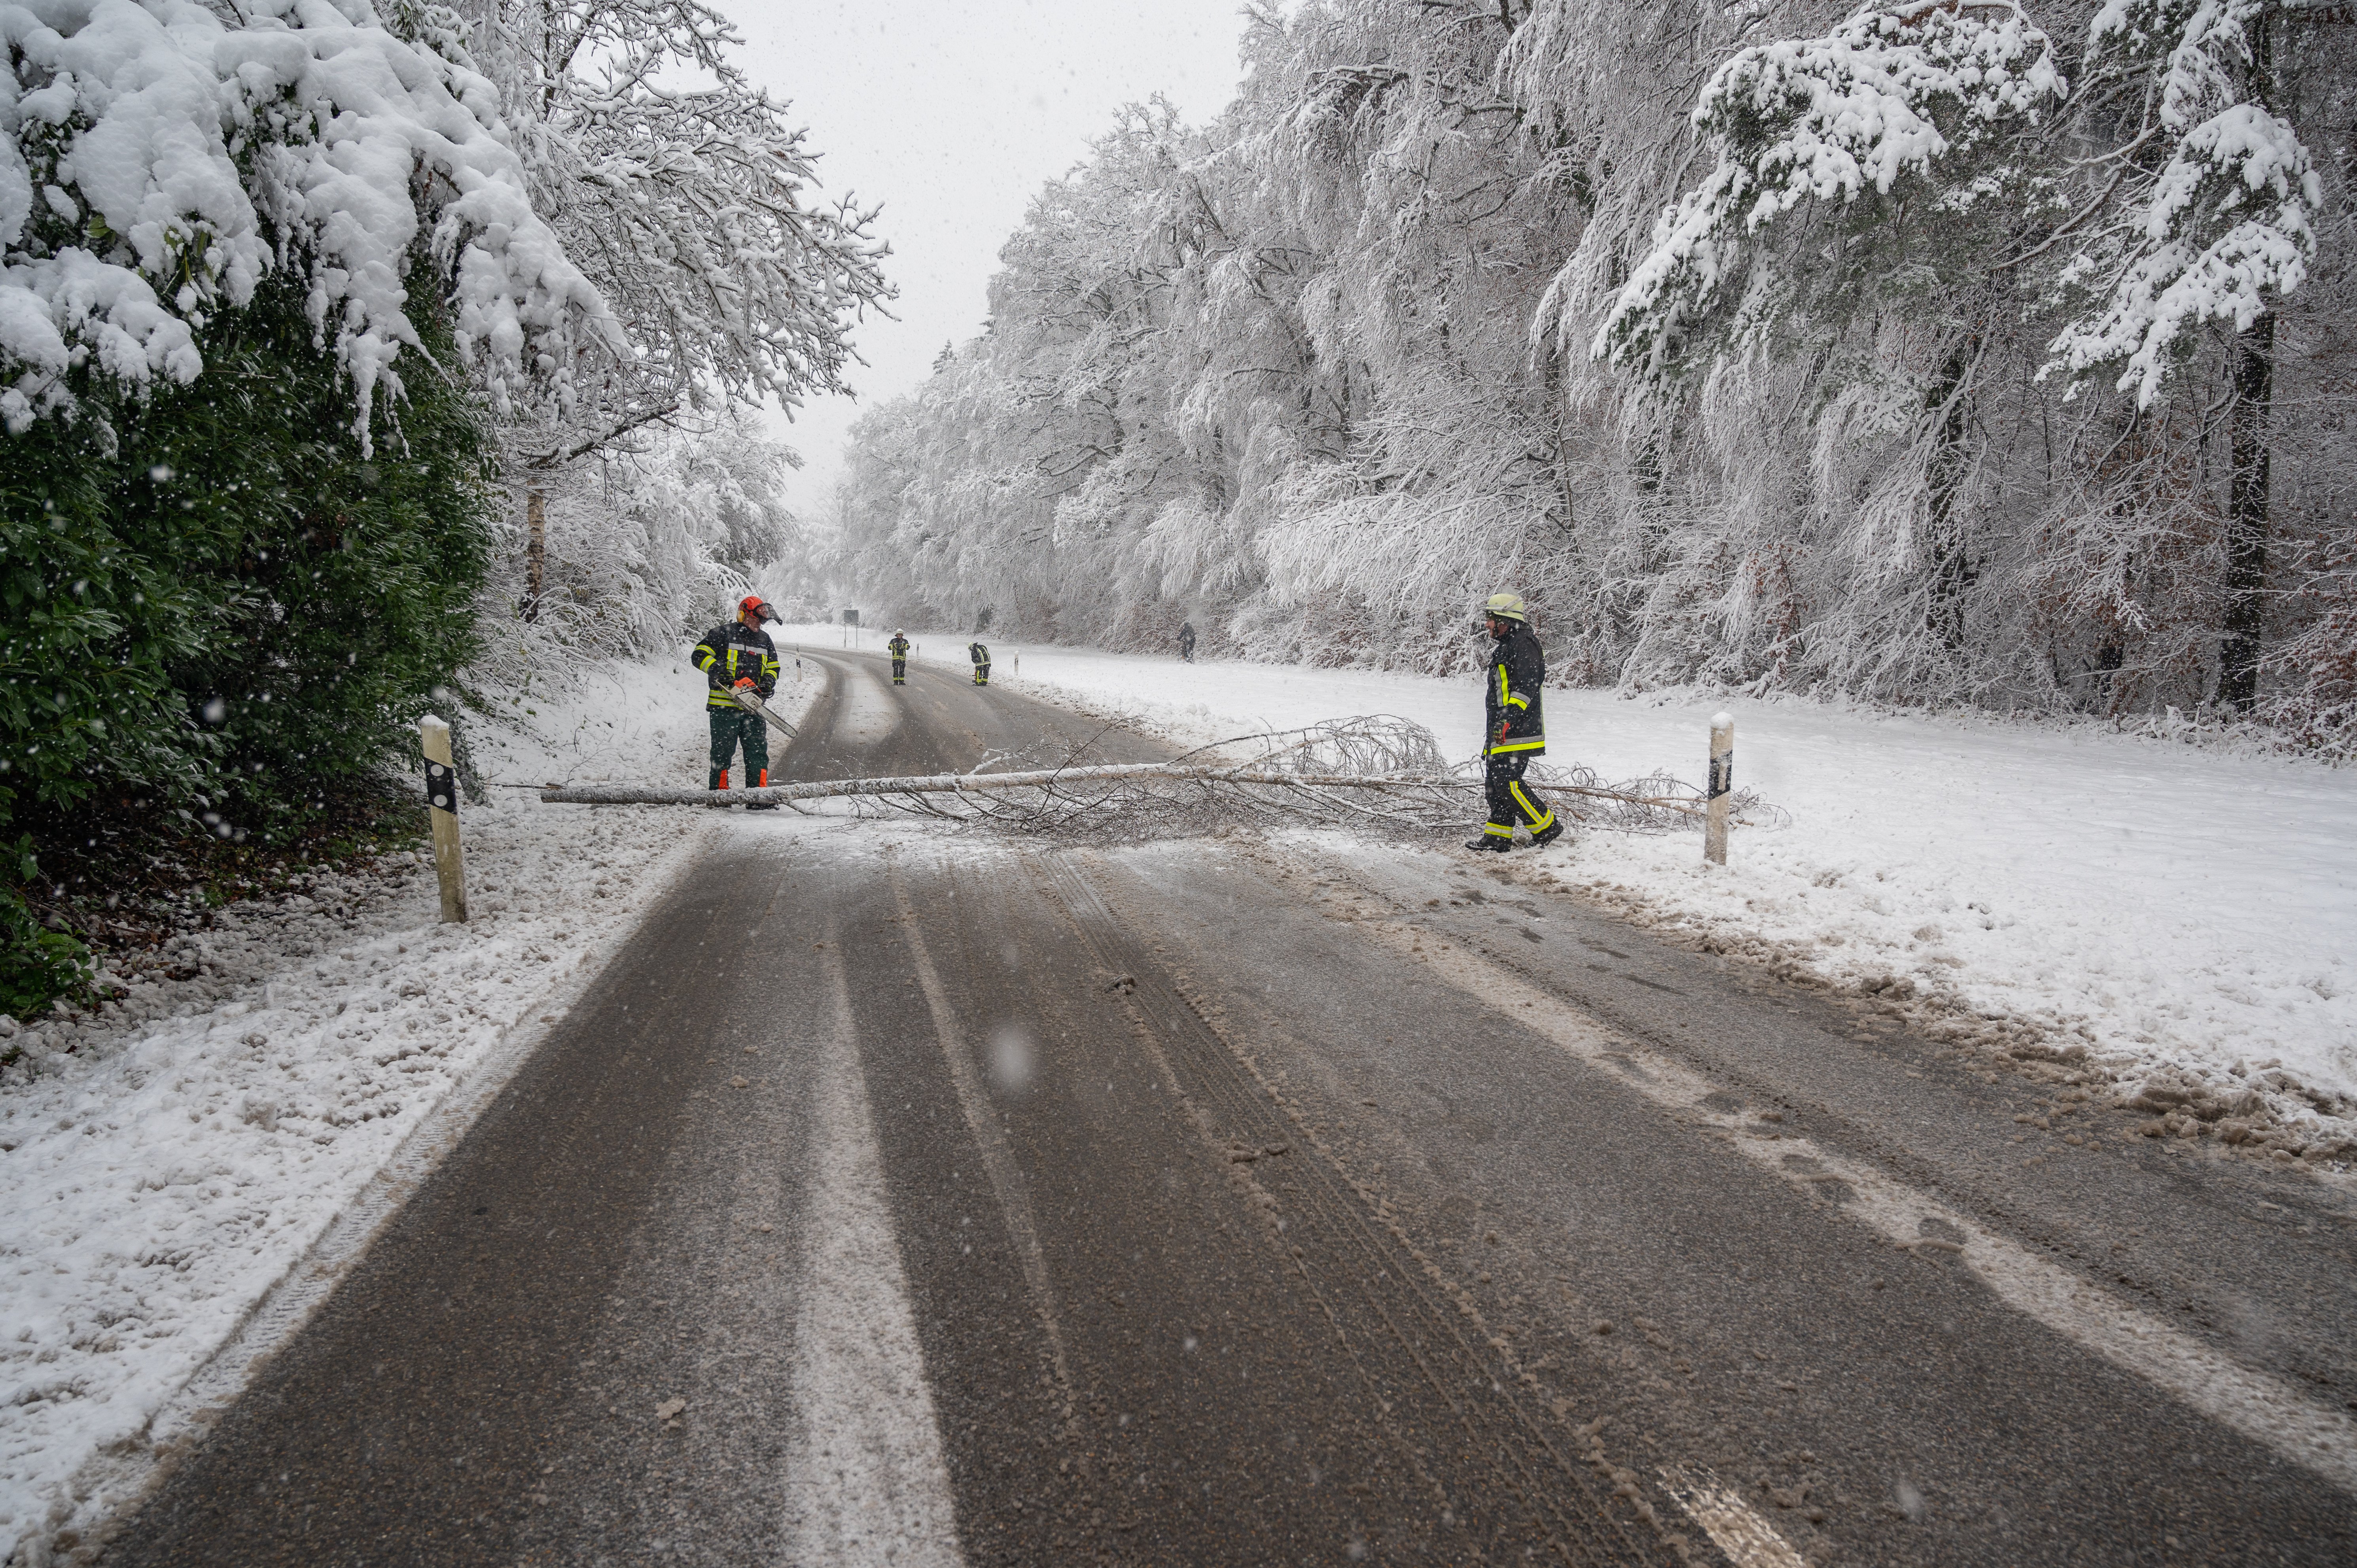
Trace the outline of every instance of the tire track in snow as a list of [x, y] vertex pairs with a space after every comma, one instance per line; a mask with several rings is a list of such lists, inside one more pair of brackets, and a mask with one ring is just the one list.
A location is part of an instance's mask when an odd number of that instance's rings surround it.
[[979, 1076], [972, 1051], [958, 1027], [955, 1013], [924, 940], [915, 907], [898, 865], [887, 870], [911, 961], [932, 1017], [937, 1038], [963, 1117], [974, 1138], [1049, 1346], [1057, 1384], [1057, 1396], [1066, 1431], [1077, 1437], [1071, 1377], [1057, 1295], [1048, 1271], [1024, 1176], [1009, 1147], [1006, 1132]]
[[1033, 881], [1061, 910], [1101, 966], [1135, 982], [1125, 1003], [1212, 1157], [1233, 1163], [1232, 1146], [1300, 1150], [1301, 1184], [1281, 1206], [1245, 1164], [1233, 1167], [1234, 1179], [1268, 1205], [1271, 1237], [1356, 1368], [1369, 1399], [1421, 1482], [1433, 1487], [1442, 1525], [1455, 1528], [1468, 1505], [1508, 1527], [1501, 1540], [1544, 1538], [1551, 1559], [1576, 1564], [1652, 1561], [1670, 1548], [1644, 1541], [1631, 1512], [1665, 1535], [1663, 1522], [1596, 1444], [1600, 1425], [1572, 1426], [1568, 1399], [1550, 1400], [1459, 1284], [1414, 1244], [1376, 1197], [1348, 1173], [1218, 1022], [1185, 976], [1171, 970], [1134, 936], [1148, 923], [1118, 911], [1072, 856], [1030, 858]]
[[823, 947], [834, 1026], [822, 1034], [811, 1091], [813, 1133], [805, 1226], [810, 1240], [796, 1327], [793, 1380], [796, 1423], [786, 1468], [785, 1560], [791, 1564], [894, 1564], [898, 1568], [954, 1568], [962, 1562], [950, 1481], [887, 1196], [869, 1098], [857, 1050], [849, 987], [835, 927], [830, 920]]

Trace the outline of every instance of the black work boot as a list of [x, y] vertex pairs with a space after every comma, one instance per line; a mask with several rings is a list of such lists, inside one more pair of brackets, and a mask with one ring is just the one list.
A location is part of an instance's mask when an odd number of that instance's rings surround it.
[[1544, 847], [1561, 836], [1566, 831], [1564, 824], [1558, 820], [1544, 829], [1533, 833], [1532, 842], [1534, 847]]
[[1477, 838], [1469, 841], [1464, 845], [1468, 850], [1477, 853], [1509, 853], [1512, 848], [1512, 838], [1492, 834], [1485, 833]]

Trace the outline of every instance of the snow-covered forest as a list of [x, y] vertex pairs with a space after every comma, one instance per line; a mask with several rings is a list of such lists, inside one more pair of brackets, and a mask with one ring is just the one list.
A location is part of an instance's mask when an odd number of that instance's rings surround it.
[[429, 706], [464, 720], [587, 655], [673, 646], [796, 541], [777, 483], [793, 455], [763, 435], [757, 409], [843, 391], [852, 330], [889, 291], [869, 209], [819, 188], [802, 130], [739, 66], [728, 21], [697, 0], [10, 0], [0, 11], [0, 827], [12, 845], [0, 891], [0, 1012], [23, 1011], [75, 983], [87, 934], [151, 868], [180, 855], [171, 835], [285, 846], [366, 815]]
[[1559, 676], [1636, 687], [1694, 681], [1905, 702], [2139, 714], [2207, 704], [2345, 754], [2357, 732], [2357, 34], [2346, 9], [2276, 0], [1937, 0], [1854, 8], [1803, 0], [1668, 9], [1596, 0], [1311, 0], [1253, 7], [1241, 96], [1208, 126], [1150, 104], [1126, 113], [1006, 242], [984, 334], [946, 350], [922, 388], [865, 415], [829, 527], [844, 599], [895, 618], [1125, 648], [1166, 647], [1190, 618], [1209, 650], [1260, 658], [1447, 670], [1469, 659], [1468, 607], [1500, 586], [1534, 600]]

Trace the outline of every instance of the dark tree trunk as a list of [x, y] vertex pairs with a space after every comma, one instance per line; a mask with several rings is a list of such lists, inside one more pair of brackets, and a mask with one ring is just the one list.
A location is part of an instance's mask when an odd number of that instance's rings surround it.
[[2233, 401], [2231, 413], [2232, 472], [2226, 536], [2226, 556], [2219, 695], [2222, 703], [2246, 710], [2255, 703], [2265, 625], [2265, 584], [2269, 538], [2269, 459], [2267, 424], [2271, 403], [2274, 317], [2268, 312], [2238, 336], [2232, 370]]
[[534, 487], [527, 494], [526, 589], [522, 608], [523, 620], [536, 623], [544, 591], [545, 559], [545, 499], [544, 491]]
[[1937, 382], [1926, 392], [1925, 412], [1939, 420], [1934, 450], [1927, 467], [1931, 578], [1927, 624], [1951, 651], [1962, 652], [1967, 638], [1967, 599], [1977, 580], [1977, 565], [1972, 558], [1963, 520], [1957, 516], [1957, 501], [1969, 468], [1964, 444], [1968, 424], [1964, 382], [1977, 360], [1981, 343], [1975, 331], [1957, 340]]

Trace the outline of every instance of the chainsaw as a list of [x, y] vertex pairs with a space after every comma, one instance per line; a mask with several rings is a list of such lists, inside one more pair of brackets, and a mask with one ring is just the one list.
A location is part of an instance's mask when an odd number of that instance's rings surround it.
[[738, 705], [759, 717], [771, 727], [780, 732], [790, 739], [797, 738], [798, 733], [791, 725], [770, 710], [755, 691], [749, 687], [737, 687], [731, 692], [732, 697]]

